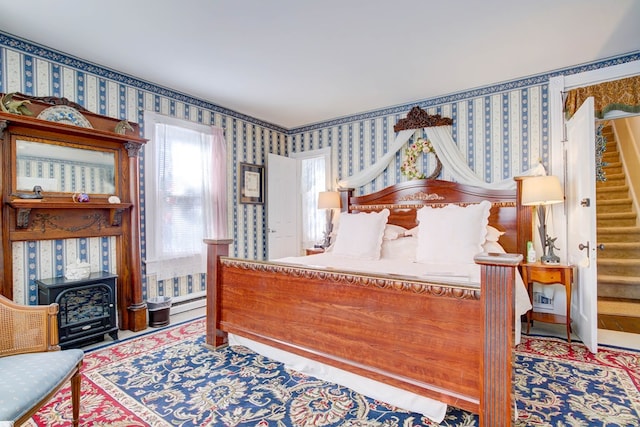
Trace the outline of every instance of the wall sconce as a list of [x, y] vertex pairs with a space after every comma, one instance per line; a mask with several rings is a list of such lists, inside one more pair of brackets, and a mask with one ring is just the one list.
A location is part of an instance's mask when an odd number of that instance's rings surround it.
[[332, 228], [333, 228], [333, 219], [334, 209], [341, 207], [340, 196], [339, 192], [335, 191], [324, 191], [319, 193], [318, 198], [318, 209], [326, 209], [327, 222], [326, 226], [324, 239], [322, 245], [323, 248], [327, 248], [330, 244]]
[[544, 249], [544, 254], [541, 258], [541, 262], [547, 264], [556, 264], [560, 262], [559, 257], [554, 254], [554, 249], [559, 249], [554, 245], [556, 238], [550, 237], [547, 231], [547, 225], [548, 205], [560, 203], [564, 202], [564, 194], [559, 179], [555, 176], [537, 176], [524, 179], [522, 185], [521, 204], [525, 206], [537, 206], [537, 212], [538, 216], [540, 241]]

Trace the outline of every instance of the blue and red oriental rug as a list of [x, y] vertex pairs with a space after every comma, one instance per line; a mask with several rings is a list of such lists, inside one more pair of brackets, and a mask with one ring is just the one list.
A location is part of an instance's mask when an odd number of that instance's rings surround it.
[[[198, 319], [108, 345], [86, 353], [83, 369], [81, 408], [81, 426], [92, 426], [357, 426], [402, 427], [439, 425], [421, 416], [366, 397], [349, 389], [292, 371], [243, 347], [234, 347], [214, 352], [204, 347], [204, 319]], [[640, 352], [603, 346], [597, 354], [592, 354], [579, 342], [568, 343], [561, 339], [523, 336], [523, 343], [516, 348], [514, 384], [518, 410], [517, 426], [640, 426]], [[29, 421], [28, 425], [53, 427], [70, 425], [70, 387], [65, 387]], [[450, 407], [441, 426], [477, 426], [479, 421], [476, 415]]]

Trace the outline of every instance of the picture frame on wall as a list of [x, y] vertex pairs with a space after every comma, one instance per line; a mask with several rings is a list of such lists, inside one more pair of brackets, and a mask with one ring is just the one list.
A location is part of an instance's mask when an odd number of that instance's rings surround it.
[[264, 165], [259, 165], [240, 162], [240, 180], [239, 202], [243, 204], [264, 204], [264, 194], [265, 190], [264, 179]]

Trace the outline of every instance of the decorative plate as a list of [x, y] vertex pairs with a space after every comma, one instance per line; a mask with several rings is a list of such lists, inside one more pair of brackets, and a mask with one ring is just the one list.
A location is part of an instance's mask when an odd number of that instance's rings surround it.
[[85, 128], [92, 128], [91, 124], [79, 111], [69, 106], [59, 105], [49, 107], [42, 111], [36, 118], [54, 122], [55, 122], [73, 125]]

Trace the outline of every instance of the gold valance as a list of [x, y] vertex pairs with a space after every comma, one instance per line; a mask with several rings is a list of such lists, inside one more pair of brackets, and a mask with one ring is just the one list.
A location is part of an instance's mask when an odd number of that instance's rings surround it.
[[574, 89], [569, 92], [565, 102], [565, 111], [567, 118], [571, 117], [588, 97], [594, 97], [595, 116], [602, 119], [607, 112], [614, 110], [618, 110], [632, 113], [636, 113], [640, 112], [640, 76], [633, 77], [602, 83], [595, 85]]

